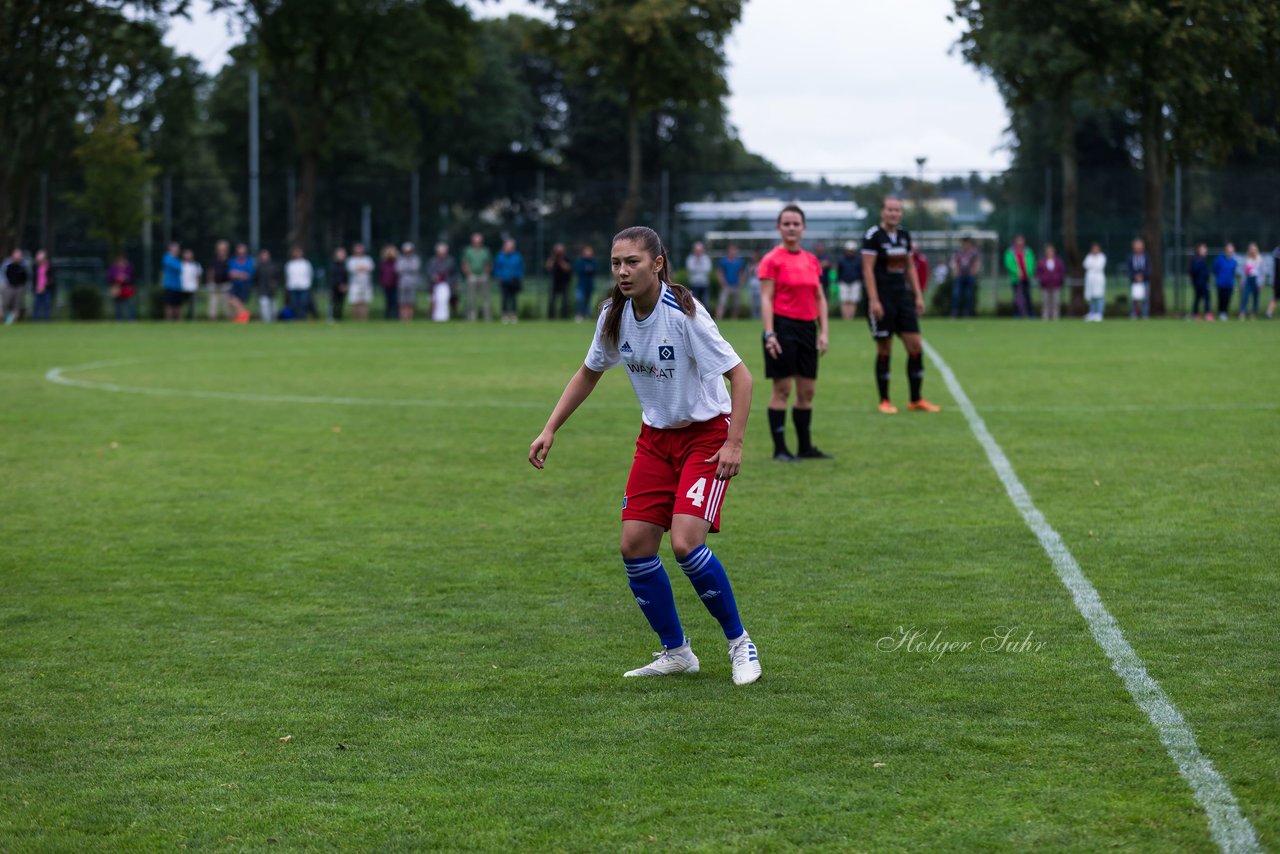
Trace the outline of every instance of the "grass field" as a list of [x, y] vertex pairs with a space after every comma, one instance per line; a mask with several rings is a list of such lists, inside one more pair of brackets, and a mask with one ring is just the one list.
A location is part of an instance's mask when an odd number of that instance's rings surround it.
[[[789, 466], [770, 462], [760, 375], [743, 472], [725, 500], [724, 533], [711, 542], [728, 569], [765, 670], [758, 685], [733, 687], [721, 635], [663, 548], [684, 621], [704, 664], [696, 677], [623, 681], [658, 646], [630, 596], [616, 548], [618, 508], [640, 417], [625, 376], [615, 371], [559, 435], [544, 472], [533, 471], [524, 455], [590, 339], [585, 325], [21, 326], [0, 330], [0, 461], [5, 479], [0, 571], [0, 850], [285, 848], [579, 850], [1214, 850], [1203, 810], [1092, 636], [937, 375], [926, 377], [927, 396], [947, 408], [939, 416], [875, 414], [870, 340], [862, 323], [836, 325], [820, 385], [814, 437], [837, 460]], [[926, 322], [926, 335], [952, 368], [1029, 491], [1230, 786], [1265, 849], [1280, 841], [1280, 462], [1280, 324]], [[758, 326], [726, 323], [726, 334], [759, 375]], [[940, 656], [880, 642], [914, 630], [925, 640], [972, 644]], [[904, 357], [894, 360], [894, 401], [905, 403]], [[1003, 627], [1019, 651], [982, 649]], [[66, 378], [96, 387], [63, 386], [45, 378], [57, 366]]]

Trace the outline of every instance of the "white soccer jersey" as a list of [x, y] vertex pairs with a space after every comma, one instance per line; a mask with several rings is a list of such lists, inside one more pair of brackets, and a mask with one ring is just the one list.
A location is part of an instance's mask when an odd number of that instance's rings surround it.
[[705, 308], [697, 302], [694, 318], [685, 314], [664, 283], [659, 300], [653, 311], [643, 321], [637, 321], [631, 304], [623, 308], [618, 345], [610, 346], [604, 340], [603, 329], [606, 312], [601, 312], [593, 340], [584, 362], [590, 370], [603, 371], [623, 363], [642, 407], [644, 423], [657, 429], [680, 428], [696, 422], [704, 422], [731, 411], [731, 401], [722, 376], [742, 361], [722, 336]]

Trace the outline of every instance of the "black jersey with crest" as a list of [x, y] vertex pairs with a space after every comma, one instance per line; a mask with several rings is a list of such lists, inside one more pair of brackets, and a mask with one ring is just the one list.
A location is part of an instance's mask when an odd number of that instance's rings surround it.
[[863, 243], [862, 252], [864, 256], [873, 256], [875, 260], [874, 272], [878, 295], [891, 289], [909, 289], [907, 274], [908, 266], [911, 262], [910, 255], [912, 245], [909, 233], [904, 229], [899, 228], [891, 234], [878, 224], [867, 231]]

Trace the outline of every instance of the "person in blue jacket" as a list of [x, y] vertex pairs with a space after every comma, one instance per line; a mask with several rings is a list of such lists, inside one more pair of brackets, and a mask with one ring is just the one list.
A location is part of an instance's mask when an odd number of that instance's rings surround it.
[[1228, 312], [1237, 277], [1238, 261], [1235, 257], [1234, 247], [1232, 243], [1227, 243], [1222, 254], [1216, 257], [1213, 263], [1213, 271], [1218, 297], [1218, 319], [1224, 321], [1228, 319]]
[[580, 257], [574, 262], [574, 272], [578, 277], [577, 290], [577, 321], [584, 321], [589, 318], [594, 319], [595, 315], [595, 308], [592, 303], [595, 287], [594, 283], [598, 270], [597, 262], [594, 257], [593, 246], [586, 245], [582, 248]]
[[180, 245], [176, 242], [171, 242], [162, 260], [162, 276], [164, 303], [164, 316], [167, 321], [177, 321], [181, 319], [181, 311], [185, 301], [186, 295], [182, 287], [182, 263], [180, 255]]
[[500, 284], [502, 303], [502, 323], [515, 323], [518, 319], [518, 295], [521, 290], [524, 271], [524, 261], [522, 255], [517, 251], [514, 239], [506, 239], [503, 244], [502, 249], [494, 259], [493, 274]]

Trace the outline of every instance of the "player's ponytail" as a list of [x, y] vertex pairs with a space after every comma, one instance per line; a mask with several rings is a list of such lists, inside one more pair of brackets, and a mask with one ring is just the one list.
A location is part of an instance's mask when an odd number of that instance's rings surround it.
[[[690, 290], [685, 286], [672, 282], [670, 276], [671, 260], [659, 236], [653, 229], [643, 226], [633, 226], [618, 233], [613, 239], [613, 245], [625, 240], [638, 242], [644, 251], [656, 259], [661, 258], [663, 263], [658, 273], [659, 281], [666, 284], [685, 314], [691, 317], [696, 314], [696, 303]], [[627, 301], [615, 279], [607, 300], [603, 305], [606, 313], [603, 329], [604, 339], [611, 346], [616, 347], [619, 341], [622, 312]]]

